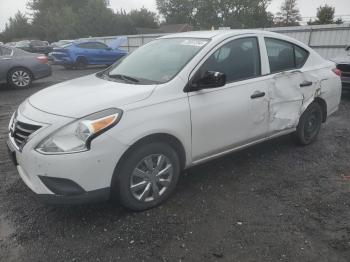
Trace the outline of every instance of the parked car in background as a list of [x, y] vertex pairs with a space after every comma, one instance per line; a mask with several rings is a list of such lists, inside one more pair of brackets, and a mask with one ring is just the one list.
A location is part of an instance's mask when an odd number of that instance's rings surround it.
[[47, 41], [33, 40], [24, 40], [16, 43], [15, 47], [23, 50], [28, 52], [35, 53], [39, 53], [47, 55], [52, 51], [52, 48]]
[[83, 69], [89, 65], [110, 65], [114, 63], [121, 58], [125, 56], [128, 53], [118, 48], [114, 49], [101, 42], [95, 41], [87, 41], [85, 42], [76, 42], [70, 43], [54, 49], [49, 55], [49, 60], [53, 63], [51, 64], [61, 65], [68, 69], [74, 68]]
[[[144, 210], [160, 204], [168, 198], [176, 186], [181, 170], [210, 160], [225, 154], [283, 135], [292, 134], [299, 144], [308, 145], [316, 140], [323, 122], [338, 109], [341, 95], [341, 83], [334, 62], [326, 61], [313, 50], [299, 41], [282, 35], [264, 31], [232, 30], [222, 31], [190, 32], [164, 36], [141, 47], [119, 62], [99, 73], [62, 83], [40, 91], [22, 103], [11, 119], [9, 127], [9, 153], [23, 181], [46, 202], [70, 204], [117, 198], [123, 205], [134, 210]], [[74, 45], [73, 49], [81, 48]]]
[[0, 83], [7, 83], [11, 86], [15, 88], [22, 88], [29, 87], [33, 81], [42, 78], [47, 77], [51, 75], [51, 68], [48, 62], [48, 57], [42, 54], [35, 54], [27, 52], [23, 50], [3, 45], [4, 46], [0, 46]]
[[53, 48], [59, 48], [63, 46], [74, 42], [74, 40], [59, 40], [61, 41], [51, 43], [50, 47], [51, 46]]
[[339, 57], [332, 59], [332, 61], [336, 62], [337, 66], [337, 70], [338, 69], [341, 76], [343, 87], [344, 90], [350, 90], [350, 45], [345, 48], [345, 54]]
[[16, 42], [9, 42], [4, 45], [8, 46], [13, 47], [16, 45]]

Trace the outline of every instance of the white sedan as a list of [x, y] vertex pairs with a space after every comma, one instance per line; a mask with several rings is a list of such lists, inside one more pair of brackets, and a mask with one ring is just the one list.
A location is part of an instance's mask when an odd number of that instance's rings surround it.
[[69, 204], [105, 200], [116, 197], [123, 206], [133, 210], [145, 210], [164, 202], [175, 189], [181, 170], [275, 137], [292, 133], [297, 142], [302, 145], [308, 145], [317, 138], [322, 123], [339, 108], [341, 92], [341, 81], [334, 63], [325, 60], [307, 46], [289, 37], [264, 31], [233, 30], [227, 31], [189, 32], [162, 37], [141, 47], [103, 72], [61, 83], [38, 92], [22, 103], [13, 116], [9, 125], [9, 146], [11, 156], [21, 177], [28, 187], [44, 200], [53, 203]]

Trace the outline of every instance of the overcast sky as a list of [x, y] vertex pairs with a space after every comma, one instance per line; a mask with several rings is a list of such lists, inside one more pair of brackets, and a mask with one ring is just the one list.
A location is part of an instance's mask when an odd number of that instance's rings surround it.
[[[316, 13], [316, 8], [321, 5], [328, 4], [336, 7], [336, 15], [347, 15], [347, 21], [350, 17], [350, 5], [349, 0], [299, 0], [299, 8], [303, 17], [314, 17]], [[13, 16], [18, 10], [26, 13], [26, 0], [0, 0], [0, 32], [4, 29], [6, 23], [9, 17]], [[126, 10], [134, 9], [143, 7], [143, 6], [151, 10], [156, 11], [155, 0], [110, 0], [111, 6], [115, 11], [122, 8]], [[278, 11], [280, 7], [283, 0], [272, 0], [269, 10], [274, 13]]]

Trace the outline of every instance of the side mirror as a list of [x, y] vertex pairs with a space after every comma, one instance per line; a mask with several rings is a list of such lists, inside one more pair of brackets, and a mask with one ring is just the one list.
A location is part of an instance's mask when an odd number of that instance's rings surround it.
[[107, 51], [111, 51], [113, 49], [111, 47], [107, 47], [106, 49]]
[[195, 75], [193, 79], [190, 82], [190, 91], [197, 91], [202, 89], [206, 89], [222, 87], [226, 84], [226, 76], [224, 73], [212, 71], [207, 71], [203, 74], [200, 73]]

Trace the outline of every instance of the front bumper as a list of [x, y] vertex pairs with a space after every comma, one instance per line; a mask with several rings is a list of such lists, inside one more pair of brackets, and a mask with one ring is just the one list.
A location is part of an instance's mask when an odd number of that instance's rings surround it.
[[23, 110], [19, 110], [17, 116], [17, 120], [23, 122], [27, 122], [31, 121], [25, 115], [31, 116], [35, 115], [39, 118], [43, 118], [36, 124], [47, 123], [51, 123], [40, 129], [30, 138], [21, 151], [17, 148], [11, 136], [9, 134], [8, 149], [10, 156], [17, 168], [19, 174], [24, 183], [45, 202], [56, 204], [78, 204], [90, 202], [104, 201], [108, 199], [110, 195], [110, 186], [115, 167], [118, 161], [128, 147], [107, 135], [109, 131], [93, 140], [89, 151], [78, 153], [55, 155], [45, 155], [40, 153], [35, 150], [36, 145], [44, 138], [55, 130], [65, 122], [71, 122], [71, 120], [41, 112], [33, 113], [36, 109], [27, 104]]

